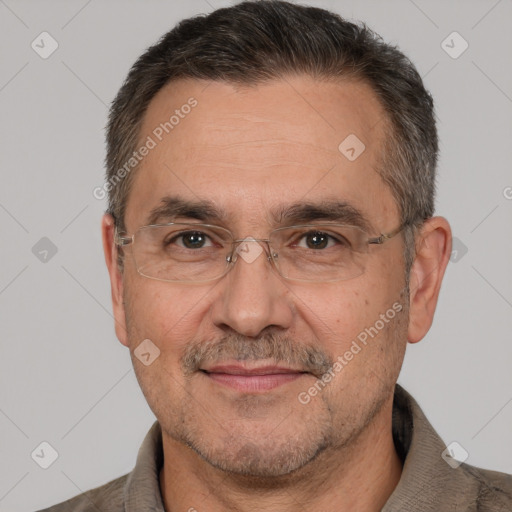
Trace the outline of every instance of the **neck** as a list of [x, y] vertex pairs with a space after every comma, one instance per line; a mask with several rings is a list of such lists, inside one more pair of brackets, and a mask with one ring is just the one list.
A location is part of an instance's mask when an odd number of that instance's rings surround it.
[[297, 510], [297, 503], [304, 512], [321, 510], [327, 512], [357, 510], [363, 512], [380, 511], [398, 483], [403, 467], [395, 449], [391, 429], [391, 416], [392, 400], [381, 409], [375, 419], [350, 445], [326, 450], [307, 466], [289, 475], [269, 480], [254, 479], [250, 477], [230, 474], [213, 467], [188, 447], [172, 439], [163, 432], [164, 463], [160, 475], [160, 487], [166, 512], [185, 510], [201, 512], [249, 512], [264, 510], [271, 512], [293, 512]]

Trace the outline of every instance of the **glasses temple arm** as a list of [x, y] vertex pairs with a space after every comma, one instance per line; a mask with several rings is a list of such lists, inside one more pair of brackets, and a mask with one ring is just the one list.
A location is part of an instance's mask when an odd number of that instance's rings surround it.
[[125, 246], [130, 244], [133, 243], [133, 235], [130, 237], [128, 237], [120, 235], [116, 226], [114, 234], [114, 241], [115, 245], [120, 246]]
[[389, 233], [385, 234], [381, 234], [379, 237], [371, 238], [368, 239], [368, 243], [371, 244], [383, 244], [386, 240], [390, 239], [403, 230], [406, 225], [407, 224], [402, 224], [397, 228]]

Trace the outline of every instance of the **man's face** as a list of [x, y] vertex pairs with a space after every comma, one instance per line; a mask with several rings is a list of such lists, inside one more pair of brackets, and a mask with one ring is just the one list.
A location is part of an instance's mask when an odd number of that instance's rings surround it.
[[[250, 263], [241, 257], [227, 275], [213, 282], [189, 284], [158, 281], [139, 275], [127, 249], [123, 282], [124, 311], [117, 312], [119, 338], [133, 351], [147, 338], [160, 349], [160, 356], [148, 367], [133, 357], [136, 374], [146, 399], [161, 424], [167, 444], [188, 445], [213, 466], [234, 472], [263, 476], [284, 475], [307, 464], [322, 453], [347, 444], [389, 412], [393, 388], [399, 372], [407, 339], [407, 294], [405, 289], [402, 238], [397, 236], [381, 246], [370, 245], [365, 272], [352, 280], [324, 283], [289, 282], [278, 275], [263, 254]], [[180, 81], [167, 86], [153, 99], [145, 116], [140, 141], [150, 136], [158, 143], [141, 162], [128, 199], [125, 223], [129, 235], [147, 222], [148, 215], [167, 196], [194, 203], [209, 201], [220, 217], [191, 218], [183, 215], [161, 221], [216, 223], [230, 230], [236, 239], [251, 237], [264, 239], [280, 225], [271, 213], [306, 204], [321, 205], [327, 202], [344, 202], [359, 210], [374, 228], [369, 237], [389, 232], [399, 226], [399, 212], [390, 191], [377, 172], [386, 125], [383, 110], [369, 87], [357, 82], [322, 83], [306, 77], [295, 77], [249, 88], [239, 88], [216, 82]], [[154, 137], [154, 130], [193, 96], [198, 104], [160, 141]], [[353, 162], [337, 148], [352, 133], [365, 144], [365, 149]], [[341, 356], [341, 370], [336, 366], [329, 382], [318, 386], [317, 377]], [[280, 376], [231, 375], [271, 366]]]

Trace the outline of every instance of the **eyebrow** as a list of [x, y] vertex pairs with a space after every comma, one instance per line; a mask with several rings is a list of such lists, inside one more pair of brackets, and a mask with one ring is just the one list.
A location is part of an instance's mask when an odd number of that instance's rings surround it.
[[[335, 200], [324, 200], [317, 202], [302, 202], [279, 206], [270, 210], [269, 218], [276, 227], [283, 225], [291, 225], [321, 220], [326, 221], [332, 221], [358, 227], [371, 234], [374, 230], [373, 225], [363, 212], [348, 202]], [[225, 224], [230, 215], [224, 210], [219, 208], [212, 202], [208, 200], [188, 200], [175, 196], [167, 196], [162, 198], [159, 204], [150, 211], [145, 221], [146, 225], [173, 222], [176, 218], [193, 219], [206, 223], [218, 223]]]
[[151, 210], [146, 220], [146, 224], [156, 224], [166, 222], [171, 222], [177, 218], [186, 218], [199, 220], [204, 222], [211, 221], [224, 222], [227, 216], [225, 212], [220, 210], [210, 201], [204, 200], [192, 201], [183, 199], [176, 196], [167, 196], [162, 198], [159, 205]]
[[361, 228], [368, 233], [372, 233], [374, 229], [372, 224], [365, 214], [359, 209], [347, 202], [334, 200], [324, 200], [319, 202], [296, 203], [288, 206], [280, 207], [273, 212], [273, 216], [278, 224], [297, 224], [320, 220], [331, 221]]

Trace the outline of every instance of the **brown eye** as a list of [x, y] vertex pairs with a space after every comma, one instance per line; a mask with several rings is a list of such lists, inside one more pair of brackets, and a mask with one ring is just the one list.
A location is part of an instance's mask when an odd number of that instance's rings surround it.
[[204, 247], [212, 245], [209, 236], [204, 233], [200, 231], [189, 231], [187, 232], [182, 232], [165, 242], [166, 247], [167, 246], [172, 244], [176, 244], [177, 246], [189, 249], [200, 249]]
[[345, 238], [340, 235], [335, 236], [323, 231], [309, 231], [301, 235], [296, 244], [297, 247], [318, 250], [330, 248], [336, 245], [349, 245]]
[[313, 249], [322, 249], [328, 246], [329, 240], [329, 236], [324, 233], [320, 232], [313, 232], [305, 235], [305, 239], [307, 247]]

